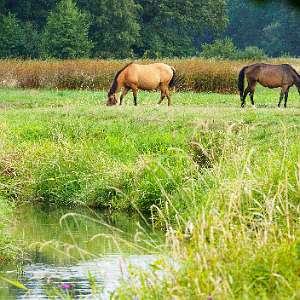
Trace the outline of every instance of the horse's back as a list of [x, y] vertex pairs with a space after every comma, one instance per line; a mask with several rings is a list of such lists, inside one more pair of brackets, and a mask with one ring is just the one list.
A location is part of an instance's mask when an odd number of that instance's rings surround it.
[[157, 63], [146, 65], [142, 65], [134, 63], [128, 67], [126, 78], [128, 82], [132, 82], [142, 89], [149, 90], [157, 89], [160, 85], [160, 84], [165, 82], [168, 83], [172, 79], [173, 73], [172, 68], [165, 64], [161, 63]]
[[291, 80], [290, 75], [291, 73], [288, 71], [291, 66], [286, 64], [273, 65], [271, 64], [258, 63], [253, 65], [248, 66], [246, 72], [245, 72], [248, 79], [248, 80], [253, 81], [257, 81], [262, 85], [266, 87], [273, 88], [281, 87], [284, 84], [289, 84]]
[[152, 63], [154, 64], [144, 65], [137, 65], [141, 72], [149, 72], [152, 74], [160, 74], [161, 78], [163, 76], [172, 76], [173, 74], [172, 68], [168, 65], [163, 63]]

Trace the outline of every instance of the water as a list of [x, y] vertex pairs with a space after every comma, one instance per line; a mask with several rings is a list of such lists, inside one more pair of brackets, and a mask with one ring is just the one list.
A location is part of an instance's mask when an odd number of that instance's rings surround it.
[[157, 259], [154, 253], [160, 243], [160, 236], [156, 233], [137, 216], [122, 214], [111, 215], [89, 210], [68, 212], [59, 210], [48, 212], [26, 208], [18, 211], [11, 230], [13, 235], [16, 239], [25, 240], [30, 246], [30, 257], [24, 256], [21, 268], [22, 272], [17, 272], [20, 268], [15, 265], [9, 266], [1, 272], [2, 276], [11, 279], [16, 279], [28, 288], [29, 292], [17, 288], [0, 281], [0, 299], [48, 299], [48, 295], [52, 291], [64, 293], [64, 289], [70, 291], [74, 298], [91, 299], [93, 294], [97, 296], [101, 295], [102, 299], [109, 299], [109, 295], [119, 286], [121, 280], [128, 277], [127, 269], [129, 264], [142, 268], [146, 268]]

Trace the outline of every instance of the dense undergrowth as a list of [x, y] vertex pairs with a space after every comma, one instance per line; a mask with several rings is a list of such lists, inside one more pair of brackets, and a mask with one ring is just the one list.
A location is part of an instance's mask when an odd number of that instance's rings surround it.
[[[105, 94], [85, 91], [50, 91], [2, 89], [0, 105], [1, 146], [0, 165], [0, 192], [1, 202], [26, 203], [45, 206], [71, 206], [84, 205], [114, 209], [137, 210], [154, 218], [156, 225], [166, 230], [166, 243], [173, 260], [159, 260], [152, 267], [152, 272], [133, 271], [133, 280], [122, 287], [116, 297], [127, 299], [137, 296], [141, 299], [206, 299], [211, 296], [215, 299], [298, 299], [300, 258], [299, 222], [300, 178], [299, 112], [300, 108], [297, 91], [292, 90], [288, 110], [276, 110], [278, 92], [259, 89], [257, 93], [257, 111], [250, 108], [242, 111], [239, 106], [239, 97], [234, 95], [178, 93], [173, 96], [174, 108], [154, 107], [159, 96], [155, 93], [140, 93], [139, 106], [135, 109], [128, 94], [126, 107], [105, 108]], [[157, 273], [163, 269], [163, 278]]]

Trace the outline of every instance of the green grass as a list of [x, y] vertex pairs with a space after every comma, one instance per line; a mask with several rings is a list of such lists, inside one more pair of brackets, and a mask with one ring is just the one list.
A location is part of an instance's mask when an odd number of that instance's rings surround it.
[[[139, 210], [147, 214], [151, 213], [157, 225], [167, 230], [166, 241], [170, 254], [178, 264], [175, 269], [171, 261], [158, 261], [150, 273], [134, 272], [140, 283], [132, 286], [126, 285], [119, 291], [119, 298], [129, 299], [137, 296], [142, 299], [207, 299], [210, 295], [215, 299], [299, 299], [300, 242], [299, 238], [300, 184], [300, 104], [298, 92], [292, 88], [287, 109], [277, 110], [279, 91], [259, 88], [256, 94], [257, 111], [249, 105], [245, 110], [241, 109], [238, 95], [179, 93], [173, 95], [174, 106], [170, 109], [165, 104], [157, 108], [158, 93], [139, 93], [139, 107], [132, 106], [131, 94], [127, 96], [125, 107], [105, 107], [105, 92], [1, 89], [0, 94], [0, 148], [0, 198], [9, 201], [47, 206], [67, 206], [85, 205], [123, 210]], [[164, 281], [156, 275], [156, 269], [164, 268]]]

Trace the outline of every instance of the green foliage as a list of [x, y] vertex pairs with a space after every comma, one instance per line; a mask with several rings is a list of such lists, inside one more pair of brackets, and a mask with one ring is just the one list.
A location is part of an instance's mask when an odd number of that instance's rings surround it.
[[142, 43], [137, 49], [138, 53], [146, 58], [154, 58], [178, 56], [179, 57], [195, 55], [197, 48], [195, 40], [203, 36], [205, 29], [213, 34], [222, 32], [225, 27], [227, 20], [225, 13], [225, 1], [221, 0], [215, 1], [201, 1], [197, 0], [181, 1], [172, 1], [168, 0], [160, 1], [150, 1], [144, 0], [139, 2], [143, 9], [142, 14], [142, 24], [141, 37]]
[[24, 32], [21, 23], [17, 20], [15, 16], [9, 13], [7, 16], [0, 16], [0, 58], [14, 57], [20, 57], [24, 56], [25, 52], [25, 46], [24, 48], [25, 41]]
[[256, 1], [240, 0], [233, 0], [228, 2], [228, 13], [230, 21], [229, 25], [225, 33], [226, 36], [230, 36], [236, 45], [241, 49], [250, 46], [256, 46], [263, 49], [269, 56], [279, 56], [287, 52], [293, 55], [300, 55], [300, 48], [299, 43], [295, 43], [295, 41], [299, 40], [300, 12], [285, 1], [264, 1], [264, 3]]
[[[47, 21], [53, 13], [57, 13], [58, 0], [23, 0], [15, 1], [0, 0], [0, 13], [7, 17], [15, 16], [8, 26], [16, 29], [17, 36], [10, 36], [11, 30], [0, 34], [7, 36], [12, 47], [6, 46], [2, 52], [5, 57], [42, 57], [46, 54], [52, 57], [84, 57], [89, 56], [105, 58], [127, 58], [135, 57], [154, 58], [195, 56], [201, 49], [201, 45], [219, 39], [231, 38], [235, 46], [240, 50], [249, 47], [257, 47], [265, 52], [269, 56], [277, 57], [288, 53], [293, 56], [300, 56], [300, 44], [295, 42], [300, 39], [299, 27], [300, 12], [283, 1], [263, 1], [233, 0], [229, 1], [221, 0], [190, 0], [186, 1], [178, 0], [143, 0], [139, 1], [133, 0], [73, 0], [77, 7], [81, 9], [80, 15], [86, 18], [72, 18], [68, 20], [74, 25], [65, 28], [52, 22], [53, 27], [51, 45], [57, 39], [57, 44], [53, 49], [49, 46], [42, 51], [42, 37], [45, 30]], [[73, 41], [74, 32], [78, 33], [79, 37], [78, 43]], [[256, 59], [258, 52], [254, 56], [253, 52], [247, 56]], [[61, 56], [63, 46], [67, 53]], [[63, 24], [63, 19], [58, 19], [59, 24]], [[48, 43], [44, 38], [44, 46]], [[77, 44], [81, 44], [84, 52]], [[75, 23], [81, 23], [76, 28]], [[30, 25], [33, 30], [30, 35]], [[23, 41], [19, 45], [17, 41]], [[94, 46], [90, 44], [91, 40]]]
[[226, 38], [223, 40], [217, 40], [211, 44], [202, 44], [202, 51], [200, 54], [201, 57], [208, 58], [226, 59], [233, 60], [243, 59], [248, 60], [259, 60], [267, 58], [267, 56], [263, 50], [255, 46], [251, 46], [247, 47], [243, 50], [239, 50], [234, 44], [231, 38]]
[[246, 47], [243, 51], [240, 51], [240, 57], [241, 59], [250, 60], [261, 60], [267, 58], [267, 56], [263, 50], [255, 46], [248, 46], [250, 47]]
[[54, 9], [58, 1], [56, 0], [22, 0], [14, 1], [4, 0], [0, 0], [0, 12], [6, 14], [10, 12], [16, 16], [19, 20], [26, 23], [28, 22], [32, 23], [36, 27], [42, 29], [46, 22], [49, 12]]
[[11, 246], [11, 237], [8, 230], [8, 226], [10, 222], [12, 215], [12, 205], [10, 205], [7, 199], [0, 194], [0, 267], [8, 260], [14, 258], [16, 254], [14, 251], [13, 247], [9, 247]]
[[89, 39], [88, 34], [90, 23], [86, 14], [78, 10], [73, 0], [61, 0], [57, 7], [57, 9], [49, 15], [43, 36], [43, 44], [44, 52], [47, 57], [53, 57], [63, 59], [69, 58], [88, 57], [92, 47], [92, 43]]
[[217, 40], [211, 44], [203, 44], [202, 47], [202, 51], [199, 55], [205, 58], [210, 58], [231, 59], [235, 59], [239, 56], [239, 52], [238, 50], [233, 43], [231, 39], [227, 38], [223, 40]]
[[[154, 106], [159, 97], [157, 93], [139, 93], [139, 106], [127, 105], [122, 109], [105, 107], [106, 92], [4, 89], [0, 91], [0, 106], [5, 108], [0, 116], [1, 137], [0, 175], [1, 197], [34, 206], [38, 203], [55, 206], [88, 205], [94, 207], [108, 207], [112, 210], [139, 210], [148, 213], [152, 212], [153, 222], [166, 230], [166, 243], [160, 248], [167, 252], [167, 259], [159, 259], [145, 271], [134, 270], [130, 286], [124, 284], [118, 292], [119, 299], [206, 299], [210, 297], [217, 299], [296, 299], [299, 288], [299, 227], [300, 167], [299, 156], [299, 96], [295, 88], [290, 91], [290, 101], [293, 108], [278, 112], [274, 99], [279, 92], [259, 87], [256, 94], [257, 103], [261, 104], [257, 110], [247, 109], [241, 113], [238, 95], [228, 95], [209, 93], [175, 93], [173, 97], [174, 105], [173, 109], [162, 106], [158, 109]], [[0, 251], [5, 248], [7, 241], [1, 238]], [[5, 211], [7, 206], [0, 206], [0, 212]], [[163, 278], [158, 274], [157, 270], [163, 270]], [[147, 236], [147, 245], [151, 242]]]
[[95, 0], [93, 6], [94, 10], [90, 12], [94, 14], [93, 26], [91, 30], [91, 36], [95, 44], [93, 51], [94, 56], [103, 58], [114, 57], [124, 58], [133, 56], [133, 52], [132, 48], [136, 44], [140, 37], [140, 26], [138, 16], [142, 8], [132, 0], [107, 0], [103, 1]]

